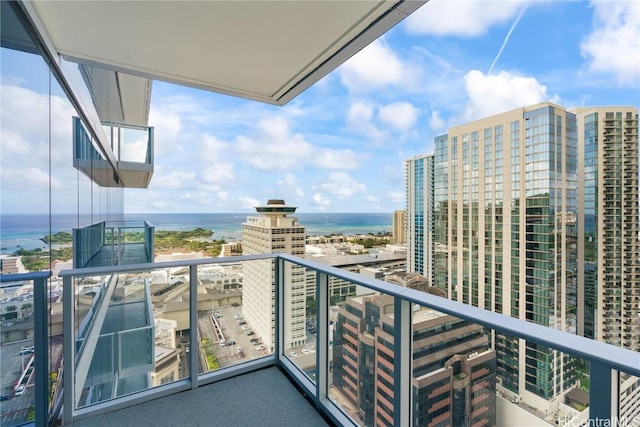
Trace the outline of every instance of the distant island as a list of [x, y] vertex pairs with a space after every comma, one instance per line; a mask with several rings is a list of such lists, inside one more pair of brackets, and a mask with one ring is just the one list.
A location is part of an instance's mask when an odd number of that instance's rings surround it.
[[154, 233], [154, 244], [156, 254], [163, 252], [167, 253], [185, 250], [197, 252], [201, 251], [208, 256], [215, 257], [219, 255], [221, 251], [221, 246], [227, 242], [223, 239], [213, 240], [213, 230], [198, 227], [196, 229], [185, 231], [175, 231], [159, 230]]
[[71, 244], [73, 240], [72, 234], [63, 230], [52, 235], [50, 234], [43, 236], [40, 240], [47, 244]]

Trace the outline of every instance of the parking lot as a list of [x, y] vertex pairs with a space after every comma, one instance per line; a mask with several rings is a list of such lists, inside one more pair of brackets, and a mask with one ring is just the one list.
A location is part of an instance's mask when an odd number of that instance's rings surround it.
[[[242, 316], [242, 306], [228, 306], [220, 307], [213, 311], [199, 314], [199, 325], [202, 338], [208, 339], [213, 342], [217, 358], [221, 368], [233, 365], [270, 354], [269, 350], [264, 345], [252, 328]], [[224, 343], [220, 342], [223, 337]], [[259, 341], [252, 342], [251, 339]]]
[[20, 354], [23, 348], [28, 348], [33, 345], [33, 341], [21, 341], [2, 345], [1, 358], [1, 367], [0, 394], [3, 400], [0, 403], [0, 425], [4, 426], [8, 426], [21, 424], [27, 421], [29, 409], [34, 400], [34, 395], [33, 384], [28, 384], [22, 395], [15, 395], [15, 389], [23, 371], [22, 366], [26, 366], [32, 355], [30, 351], [25, 351]]

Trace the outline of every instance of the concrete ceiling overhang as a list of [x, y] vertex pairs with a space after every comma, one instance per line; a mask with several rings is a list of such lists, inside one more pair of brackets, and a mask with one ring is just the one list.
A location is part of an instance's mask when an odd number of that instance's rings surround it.
[[82, 64], [85, 77], [103, 75], [93, 85], [102, 87], [92, 92], [97, 108], [107, 94], [120, 96], [121, 106], [109, 110], [112, 118], [130, 109], [131, 123], [142, 125], [147, 120], [150, 95], [150, 78], [278, 105], [285, 104], [420, 7], [426, 1], [375, 1], [363, 0], [341, 1], [324, 0], [266, 1], [30, 1], [57, 52], [68, 60]]

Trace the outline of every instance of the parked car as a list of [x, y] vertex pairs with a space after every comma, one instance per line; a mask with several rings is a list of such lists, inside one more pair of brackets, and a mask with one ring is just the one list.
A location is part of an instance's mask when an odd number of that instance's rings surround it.
[[26, 387], [23, 385], [21, 385], [17, 387], [15, 393], [16, 396], [19, 396], [24, 394], [26, 390]]
[[248, 331], [247, 334], [249, 336], [255, 335], [255, 332], [251, 331]]
[[294, 351], [293, 351], [289, 353], [289, 356], [294, 357], [298, 356], [298, 354]]
[[23, 355], [30, 354], [34, 353], [34, 346], [30, 346], [32, 347], [24, 347], [19, 351], [19, 355]]
[[231, 346], [236, 344], [236, 342], [232, 340], [228, 340], [230, 341], [227, 341], [227, 346]]
[[0, 395], [0, 401], [5, 401], [10, 399], [14, 396], [10, 394], [2, 394], [4, 395]]
[[238, 303], [233, 303], [231, 304], [233, 307], [237, 307], [241, 305]]
[[261, 346], [256, 347], [257, 352], [258, 351], [261, 351], [266, 349], [266, 347], [261, 345]]

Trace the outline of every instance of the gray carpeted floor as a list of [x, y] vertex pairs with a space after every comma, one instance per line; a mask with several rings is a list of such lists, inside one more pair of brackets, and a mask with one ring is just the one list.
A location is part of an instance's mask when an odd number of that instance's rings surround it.
[[262, 426], [284, 427], [289, 426], [319, 427], [329, 425], [288, 379], [275, 366], [201, 387], [196, 390], [190, 390], [110, 413], [75, 422], [73, 427], [115, 427], [134, 426], [138, 427], [155, 426], [229, 426], [247, 427]]

